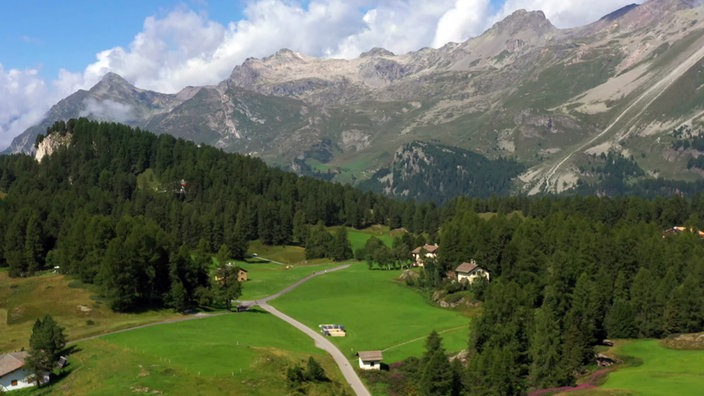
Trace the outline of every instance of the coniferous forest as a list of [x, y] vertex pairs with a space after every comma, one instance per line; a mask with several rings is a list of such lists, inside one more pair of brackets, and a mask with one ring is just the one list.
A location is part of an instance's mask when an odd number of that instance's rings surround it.
[[77, 276], [84, 282], [99, 285], [115, 310], [127, 311], [147, 306], [185, 307], [197, 303], [207, 287], [209, 258], [217, 251], [222, 257], [243, 258], [249, 240], [259, 239], [268, 244], [280, 245], [294, 243], [305, 245], [310, 225], [345, 225], [356, 227], [392, 222], [394, 227], [402, 226], [402, 215], [411, 204], [399, 203], [380, 196], [270, 168], [258, 159], [224, 152], [211, 147], [203, 147], [165, 135], [157, 136], [115, 123], [100, 123], [82, 119], [55, 123], [47, 132], [55, 138], [69, 137], [70, 142], [39, 162], [27, 155], [0, 156], [0, 234], [4, 236], [0, 250], [0, 265], [7, 266], [10, 276], [28, 276], [41, 269], [59, 267], [61, 272]]
[[[324, 253], [335, 249], [319, 249], [320, 239], [334, 243], [339, 237], [319, 238], [324, 226], [341, 225], [358, 228], [380, 223], [441, 244], [439, 259], [425, 268], [431, 287], [444, 287], [443, 273], [472, 258], [491, 273], [491, 280], [483, 292], [482, 316], [473, 320], [469, 332], [469, 364], [460, 372], [462, 386], [448, 388], [450, 393], [487, 394], [521, 394], [531, 389], [573, 384], [577, 376], [593, 361], [594, 347], [607, 338], [659, 337], [675, 333], [701, 331], [704, 326], [704, 242], [696, 231], [704, 228], [704, 195], [654, 198], [577, 196], [459, 198], [442, 205], [402, 202], [345, 186], [299, 176], [266, 166], [261, 160], [194, 144], [165, 135], [158, 136], [117, 124], [77, 120], [56, 123], [47, 133], [70, 137], [70, 143], [38, 162], [25, 155], [0, 156], [0, 266], [7, 266], [11, 276], [28, 276], [42, 269], [60, 267], [60, 271], [101, 287], [114, 309], [123, 311], [162, 306], [181, 308], [196, 305], [206, 294], [210, 257], [217, 252], [224, 257], [243, 258], [249, 241], [259, 239], [268, 244], [299, 244]], [[351, 254], [343, 250], [332, 259], [346, 259]]]

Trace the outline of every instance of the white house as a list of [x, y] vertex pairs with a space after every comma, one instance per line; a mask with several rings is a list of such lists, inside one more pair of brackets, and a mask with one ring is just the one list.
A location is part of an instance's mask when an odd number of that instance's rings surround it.
[[[35, 386], [36, 382], [34, 374], [25, 367], [25, 360], [29, 352], [19, 352], [4, 354], [0, 354], [0, 390], [5, 391], [10, 391]], [[42, 384], [49, 381], [49, 375], [48, 373], [41, 379]]]
[[465, 280], [471, 284], [478, 278], [482, 277], [489, 281], [490, 275], [488, 271], [479, 266], [474, 259], [469, 262], [465, 262], [459, 265], [455, 270], [458, 282]]
[[413, 257], [414, 262], [414, 266], [424, 267], [424, 259], [437, 259], [437, 257], [439, 246], [436, 244], [432, 245], [428, 244], [423, 245], [425, 246], [417, 247], [411, 252]]
[[358, 352], [359, 361], [359, 365], [360, 369], [367, 370], [381, 370], [381, 363], [383, 359], [382, 351], [377, 350], [375, 351], [362, 351]]

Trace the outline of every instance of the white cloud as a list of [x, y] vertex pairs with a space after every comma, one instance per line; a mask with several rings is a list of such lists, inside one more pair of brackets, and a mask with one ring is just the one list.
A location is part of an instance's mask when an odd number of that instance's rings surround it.
[[307, 55], [326, 57], [354, 57], [374, 47], [382, 47], [399, 54], [429, 46], [438, 47], [449, 41], [460, 42], [478, 34], [517, 9], [542, 10], [557, 27], [570, 27], [590, 22], [634, 0], [506, 0], [502, 7], [492, 15], [490, 0], [251, 0], [246, 3], [242, 20], [229, 22], [226, 26], [208, 19], [207, 15], [181, 6], [160, 18], [151, 16], [146, 18], [141, 32], [137, 33], [129, 46], [109, 48], [96, 54], [96, 61], [80, 72], [60, 70], [57, 80], [47, 85], [34, 69], [5, 71], [0, 64], [0, 148], [6, 146], [11, 138], [38, 121], [49, 107], [78, 89], [89, 89], [108, 71], [116, 72], [140, 88], [172, 93], [190, 85], [214, 84], [226, 78], [234, 67], [249, 57], [265, 57], [282, 48], [289, 48]]
[[132, 108], [130, 105], [121, 103], [108, 99], [102, 101], [98, 101], [92, 98], [89, 98], [84, 101], [85, 108], [79, 114], [80, 117], [86, 117], [90, 116], [95, 119], [107, 121], [113, 121], [125, 123], [133, 119]]
[[606, 15], [620, 8], [633, 3], [642, 3], [642, 0], [529, 0], [507, 0], [497, 15], [496, 20], [502, 19], [518, 9], [535, 10], [542, 10], [550, 21], [558, 28], [566, 28], [579, 26], [593, 22]]
[[442, 16], [438, 22], [435, 37], [433, 41], [433, 47], [439, 47], [449, 42], [460, 42], [479, 34], [487, 27], [486, 22], [488, 15], [490, 0], [457, 0], [453, 8], [446, 11]]
[[408, 1], [393, 1], [381, 2], [377, 7], [369, 9], [362, 17], [365, 26], [359, 31], [344, 37], [334, 50], [330, 51], [330, 56], [350, 58], [374, 47], [381, 47], [398, 54], [416, 50], [433, 45], [439, 22], [445, 13], [455, 4], [455, 0], [444, 0], [428, 1], [410, 0]]
[[[42, 117], [47, 108], [47, 91], [44, 81], [39, 77], [36, 69], [19, 70], [15, 69], [6, 70], [0, 63], [0, 148], [8, 146], [13, 137], [25, 129], [37, 123]], [[49, 99], [56, 101], [56, 97]]]

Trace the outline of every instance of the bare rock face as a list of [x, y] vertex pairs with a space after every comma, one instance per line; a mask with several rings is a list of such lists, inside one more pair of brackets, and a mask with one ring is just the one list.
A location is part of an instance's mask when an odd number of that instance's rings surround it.
[[[16, 138], [7, 152], [33, 152], [35, 137], [57, 120], [83, 116], [98, 120], [117, 121], [234, 151], [255, 155], [284, 168], [308, 160], [331, 164], [344, 170], [349, 167], [354, 180], [366, 179], [395, 160], [409, 167], [381, 177], [391, 185], [416, 176], [420, 167], [433, 167], [418, 149], [409, 158], [396, 158], [395, 151], [413, 142], [434, 142], [481, 154], [490, 159], [514, 158], [528, 168], [513, 187], [527, 192], [556, 191], [596, 146], [638, 153], [639, 147], [652, 147], [641, 155], [644, 165], [671, 168], [677, 165], [660, 163], [663, 149], [656, 139], [684, 123], [704, 125], [704, 109], [693, 87], [704, 55], [704, 0], [652, 0], [618, 9], [591, 24], [573, 29], [556, 29], [541, 11], [518, 10], [480, 35], [461, 43], [449, 43], [438, 49], [425, 48], [402, 55], [375, 47], [353, 59], [318, 59], [285, 48], [263, 59], [250, 58], [234, 68], [230, 76], [215, 86], [189, 87], [174, 95], [143, 90], [111, 72], [90, 90], [79, 91], [57, 103], [42, 122]], [[414, 194], [405, 186], [400, 193]]]
[[52, 134], [44, 138], [37, 146], [36, 151], [34, 156], [36, 161], [40, 162], [44, 157], [49, 156], [55, 152], [59, 147], [66, 147], [70, 144], [71, 138], [71, 134], [61, 135], [57, 133], [56, 134]]

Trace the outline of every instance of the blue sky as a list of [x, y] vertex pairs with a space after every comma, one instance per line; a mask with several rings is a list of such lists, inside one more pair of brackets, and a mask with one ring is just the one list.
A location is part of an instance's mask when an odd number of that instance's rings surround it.
[[142, 29], [145, 18], [152, 16], [160, 18], [177, 8], [189, 8], [223, 24], [240, 19], [244, 1], [210, 1], [138, 0], [104, 1], [100, 0], [33, 0], [11, 1], [0, 1], [0, 13], [3, 17], [0, 26], [0, 62], [6, 68], [26, 69], [36, 67], [44, 78], [54, 78], [60, 68], [76, 71], [80, 71], [87, 65], [95, 61], [95, 54], [102, 50], [116, 46], [127, 46]]
[[459, 42], [479, 34], [517, 9], [542, 10], [555, 26], [563, 28], [586, 24], [634, 0], [291, 0], [129, 0], [112, 1], [92, 0], [8, 0], [0, 2], [0, 149], [4, 149], [14, 137], [36, 123], [52, 105], [79, 89], [89, 89], [108, 71], [116, 72], [140, 88], [172, 93], [188, 85], [214, 84], [226, 78], [233, 68], [249, 57], [265, 57], [282, 48], [289, 48], [310, 56], [351, 58], [373, 47], [382, 47], [397, 53], [404, 53], [426, 47], [439, 47], [450, 41]]

